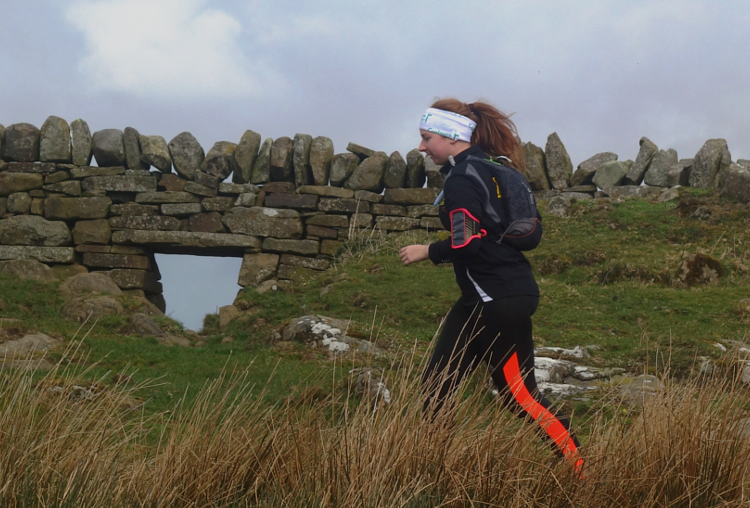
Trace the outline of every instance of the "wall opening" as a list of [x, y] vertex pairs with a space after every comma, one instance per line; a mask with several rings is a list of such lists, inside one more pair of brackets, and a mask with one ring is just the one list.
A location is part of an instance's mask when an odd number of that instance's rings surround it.
[[242, 257], [219, 257], [167, 254], [156, 253], [155, 257], [161, 277], [164, 298], [166, 302], [166, 315], [182, 323], [184, 327], [196, 331], [202, 329], [204, 315], [218, 312], [219, 307], [232, 304], [241, 287], [237, 283], [242, 261]]

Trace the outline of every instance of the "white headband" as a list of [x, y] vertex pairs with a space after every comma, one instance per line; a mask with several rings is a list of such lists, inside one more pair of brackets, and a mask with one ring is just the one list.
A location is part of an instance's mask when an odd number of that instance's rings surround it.
[[455, 113], [433, 108], [428, 108], [422, 118], [420, 124], [420, 129], [446, 137], [450, 139], [470, 142], [472, 133], [476, 127], [477, 123], [465, 116]]

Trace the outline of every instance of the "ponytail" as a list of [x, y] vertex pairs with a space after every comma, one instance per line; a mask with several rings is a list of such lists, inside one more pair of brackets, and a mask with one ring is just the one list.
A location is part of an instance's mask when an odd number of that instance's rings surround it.
[[471, 144], [479, 146], [486, 154], [493, 158], [506, 157], [512, 161], [511, 165], [519, 171], [523, 171], [525, 164], [525, 153], [517, 137], [517, 130], [509, 116], [501, 112], [491, 105], [483, 102], [476, 102], [469, 104], [450, 98], [437, 101], [430, 107], [459, 114], [467, 117], [476, 122], [477, 126], [471, 136]]

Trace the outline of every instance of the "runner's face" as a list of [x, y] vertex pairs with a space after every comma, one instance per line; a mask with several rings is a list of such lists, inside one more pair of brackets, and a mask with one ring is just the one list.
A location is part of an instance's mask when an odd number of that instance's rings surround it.
[[439, 165], [447, 164], [449, 155], [454, 155], [455, 147], [455, 143], [448, 138], [425, 130], [420, 130], [421, 142], [419, 146], [419, 150], [432, 157], [433, 161]]

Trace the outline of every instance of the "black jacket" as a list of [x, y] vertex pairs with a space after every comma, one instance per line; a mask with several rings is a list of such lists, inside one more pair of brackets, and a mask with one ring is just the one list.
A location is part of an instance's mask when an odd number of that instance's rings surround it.
[[485, 159], [487, 155], [476, 145], [455, 156], [455, 167], [448, 163], [440, 169], [447, 176], [444, 186], [444, 199], [439, 208], [439, 217], [444, 227], [451, 232], [450, 238], [431, 244], [429, 248], [429, 259], [436, 264], [452, 261], [457, 282], [462, 292], [463, 304], [472, 306], [479, 302], [520, 295], [539, 296], [539, 291], [528, 260], [521, 252], [497, 240], [502, 234], [501, 225], [489, 218], [486, 206], [488, 198], [495, 209], [502, 210], [500, 192], [494, 193], [495, 186], [490, 169], [484, 164], [466, 160], [471, 155]]

